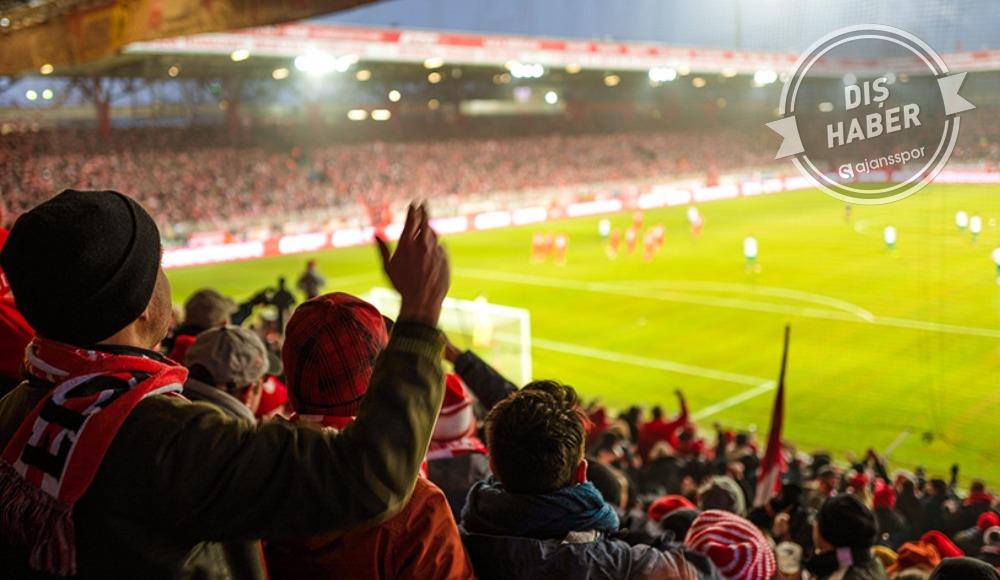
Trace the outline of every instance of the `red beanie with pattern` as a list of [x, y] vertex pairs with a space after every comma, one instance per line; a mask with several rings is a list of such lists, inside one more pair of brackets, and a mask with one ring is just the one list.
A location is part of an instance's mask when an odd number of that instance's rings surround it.
[[387, 345], [388, 337], [382, 316], [374, 306], [354, 296], [344, 293], [330, 293], [308, 300], [298, 307], [288, 322], [282, 352], [282, 359], [289, 395], [297, 412], [350, 418], [356, 415], [360, 402], [367, 390], [377, 357]]
[[723, 577], [729, 580], [755, 580], [772, 578], [776, 570], [776, 562], [774, 553], [764, 536], [752, 523], [745, 519], [729, 512], [718, 510], [709, 510], [700, 514], [691, 525], [684, 542], [687, 547], [708, 556], [718, 568]]

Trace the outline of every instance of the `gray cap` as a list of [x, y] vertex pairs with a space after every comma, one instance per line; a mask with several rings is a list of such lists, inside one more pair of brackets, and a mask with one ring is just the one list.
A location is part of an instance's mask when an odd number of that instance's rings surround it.
[[185, 366], [191, 368], [197, 365], [203, 366], [212, 376], [216, 384], [233, 384], [239, 386], [249, 385], [260, 380], [268, 369], [268, 358], [267, 351], [262, 341], [253, 331], [238, 326], [228, 325], [210, 329], [200, 333], [185, 354]]
[[192, 325], [204, 328], [209, 328], [228, 323], [230, 316], [237, 310], [237, 306], [232, 300], [212, 289], [201, 289], [193, 294], [185, 304], [184, 324]]

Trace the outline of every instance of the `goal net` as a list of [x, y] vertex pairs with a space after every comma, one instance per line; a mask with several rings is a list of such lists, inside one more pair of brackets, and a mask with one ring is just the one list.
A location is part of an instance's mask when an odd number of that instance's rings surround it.
[[[521, 386], [531, 381], [532, 373], [530, 315], [525, 309], [489, 303], [483, 296], [473, 300], [463, 300], [448, 297], [444, 300], [439, 326], [456, 346], [473, 351], [496, 368], [510, 380]], [[385, 315], [393, 318], [399, 313], [400, 297], [394, 290], [377, 287], [372, 289], [363, 297]]]

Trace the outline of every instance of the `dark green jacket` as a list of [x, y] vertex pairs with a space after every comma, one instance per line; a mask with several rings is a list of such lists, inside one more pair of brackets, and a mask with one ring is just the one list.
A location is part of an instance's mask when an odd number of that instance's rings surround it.
[[[153, 396], [138, 404], [115, 437], [90, 488], [74, 508], [78, 569], [81, 577], [158, 579], [163, 578], [264, 578], [258, 542], [253, 540], [301, 536], [335, 531], [389, 518], [404, 505], [413, 489], [443, 397], [442, 353], [444, 340], [438, 331], [416, 323], [397, 322], [388, 345], [378, 360], [356, 421], [338, 434], [276, 421], [257, 426], [230, 418], [216, 408], [170, 396]], [[0, 400], [0, 448], [4, 447], [25, 417], [49, 390], [24, 383]], [[28, 578], [26, 549], [0, 543], [0, 578]]]

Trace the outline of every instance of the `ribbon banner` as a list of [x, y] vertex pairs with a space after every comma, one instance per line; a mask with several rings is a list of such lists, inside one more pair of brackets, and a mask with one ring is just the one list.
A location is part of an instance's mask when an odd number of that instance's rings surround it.
[[[816, 42], [801, 56], [783, 86], [780, 105], [781, 118], [765, 125], [782, 138], [774, 159], [791, 158], [801, 173], [827, 194], [849, 203], [882, 204], [903, 199], [927, 185], [945, 167], [957, 140], [961, 114], [974, 110], [976, 106], [959, 94], [968, 72], [951, 74], [941, 57], [920, 39], [900, 29], [879, 25], [861, 25], [836, 30]], [[829, 77], [830, 62], [849, 62], [841, 55], [859, 53], [885, 55], [874, 68], [885, 72], [841, 70], [840, 82]], [[823, 75], [810, 74], [816, 65], [828, 65]]]

